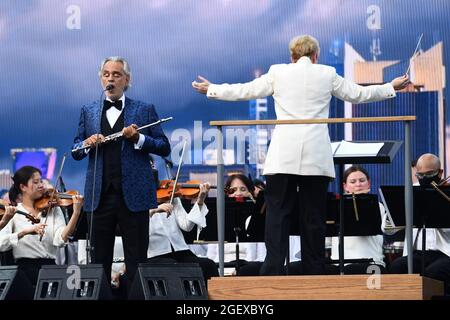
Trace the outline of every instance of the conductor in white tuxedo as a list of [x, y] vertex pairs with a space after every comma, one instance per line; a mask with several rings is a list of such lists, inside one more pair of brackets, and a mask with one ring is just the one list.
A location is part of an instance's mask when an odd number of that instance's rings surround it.
[[[300, 223], [302, 258], [305, 274], [323, 274], [325, 269], [326, 198], [329, 181], [335, 177], [335, 173], [328, 128], [326, 124], [276, 125], [266, 158], [264, 173], [267, 183], [266, 194], [267, 208], [265, 238], [267, 254], [260, 272], [263, 275], [280, 275], [285, 273], [284, 265], [289, 243], [289, 215], [295, 210], [296, 202], [300, 201], [301, 211]], [[373, 102], [395, 97], [395, 91], [404, 88], [408, 82], [408, 76], [397, 77], [391, 83], [362, 87], [337, 75], [335, 68], [317, 63], [320, 51], [318, 40], [308, 35], [294, 37], [289, 44], [291, 63], [272, 65], [267, 73], [250, 82], [241, 84], [214, 84], [201, 76], [191, 84], [195, 89], [209, 98], [228, 101], [249, 100], [273, 95], [275, 103], [275, 111], [278, 120], [310, 119], [326, 119], [329, 115], [329, 103], [332, 96], [354, 103]], [[296, 193], [299, 186], [301, 193]]]

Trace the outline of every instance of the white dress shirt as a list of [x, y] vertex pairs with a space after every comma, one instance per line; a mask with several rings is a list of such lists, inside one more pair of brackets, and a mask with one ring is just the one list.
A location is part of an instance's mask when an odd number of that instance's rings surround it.
[[[16, 213], [14, 216], [0, 233], [0, 251], [7, 251], [12, 249], [14, 258], [16, 259], [25, 258], [38, 258], [55, 259], [58, 247], [63, 247], [66, 243], [62, 238], [62, 233], [65, 226], [66, 226], [63, 214], [59, 207], [55, 207], [53, 211], [48, 214], [44, 235], [41, 242], [39, 235], [32, 235], [28, 234], [19, 239], [18, 234], [21, 231], [32, 226], [31, 222], [24, 216]], [[18, 210], [28, 213], [30, 212], [20, 203], [17, 207]], [[45, 222], [40, 213], [39, 216], [41, 223]]]
[[204, 204], [200, 207], [196, 202], [188, 214], [183, 207], [179, 198], [174, 198], [174, 208], [172, 213], [168, 218], [166, 213], [155, 213], [150, 219], [150, 224], [149, 228], [150, 232], [148, 254], [149, 258], [169, 253], [171, 253], [173, 246], [174, 251], [189, 250], [189, 248], [185, 241], [183, 234], [181, 230], [190, 232], [196, 225], [201, 228], [206, 227], [206, 221], [205, 217], [208, 212], [208, 207]]
[[[426, 228], [426, 250], [436, 251], [440, 251], [450, 257], [450, 228]], [[422, 229], [417, 236], [418, 229], [413, 227], [413, 244], [416, 244], [412, 249], [418, 250], [422, 250]], [[404, 243], [405, 243], [403, 250], [403, 256], [407, 256], [407, 251], [406, 238]]]
[[[106, 117], [111, 128], [113, 128], [119, 117], [123, 111], [125, 107], [125, 95], [121, 95], [123, 96], [119, 99], [122, 103], [122, 109], [120, 110], [114, 107], [109, 108], [106, 112]], [[138, 150], [142, 149], [142, 147], [145, 141], [145, 138], [143, 134], [139, 134], [139, 140], [134, 145], [135, 149], [139, 149]], [[107, 96], [106, 100], [112, 102], [114, 102], [109, 98]]]

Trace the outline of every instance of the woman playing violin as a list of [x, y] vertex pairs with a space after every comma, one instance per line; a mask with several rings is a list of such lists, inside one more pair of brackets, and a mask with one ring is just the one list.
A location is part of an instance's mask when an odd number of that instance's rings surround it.
[[247, 197], [251, 199], [255, 202], [254, 192], [255, 188], [251, 180], [246, 176], [242, 174], [232, 174], [227, 180], [225, 184], [225, 190], [228, 190], [228, 197]]
[[[190, 231], [197, 225], [197, 236], [203, 227], [206, 227], [206, 221], [205, 217], [209, 210], [204, 202], [210, 188], [210, 184], [206, 183], [198, 185], [198, 195], [196, 199], [191, 200], [195, 202], [189, 213], [186, 212], [179, 197], [174, 198], [172, 204], [167, 201], [159, 203], [158, 207], [149, 210], [150, 219], [149, 222], [149, 233], [148, 262], [153, 263], [161, 263], [184, 262], [198, 263], [202, 270], [205, 281], [213, 276], [219, 276], [218, 270], [214, 262], [210, 259], [197, 257], [190, 249], [185, 240], [182, 231]], [[119, 276], [127, 273], [123, 265], [120, 271], [112, 273], [112, 282], [115, 287], [124, 286], [123, 281], [128, 281]], [[158, 198], [159, 201], [165, 197]]]
[[[6, 251], [12, 249], [14, 258], [17, 264], [25, 273], [29, 278], [32, 284], [36, 285], [39, 270], [42, 265], [55, 264], [55, 257], [58, 247], [64, 246], [73, 232], [81, 211], [83, 200], [82, 195], [76, 195], [72, 197], [73, 203], [73, 214], [68, 224], [66, 226], [60, 207], [56, 206], [47, 210], [46, 224], [42, 218], [43, 213], [36, 209], [35, 205], [45, 192], [43, 184], [40, 170], [31, 166], [24, 166], [16, 172], [13, 178], [13, 185], [9, 192], [9, 197], [12, 203], [20, 196], [22, 201], [14, 209], [7, 205], [4, 217], [8, 216], [9, 221], [0, 234], [0, 251]], [[40, 219], [40, 222], [33, 224], [25, 215], [15, 214], [11, 216], [16, 209], [27, 214], [36, 219]]]
[[[252, 219], [253, 219], [249, 212], [249, 216], [246, 220], [245, 226], [246, 230], [243, 230], [241, 234], [241, 240], [245, 240], [239, 244], [239, 250], [238, 254], [239, 258], [240, 270], [251, 261], [261, 261], [265, 258], [266, 251], [264, 243], [250, 242], [246, 242], [247, 239], [247, 229]], [[245, 175], [241, 173], [233, 174], [229, 176], [225, 184], [225, 188], [230, 198], [249, 198], [254, 202], [256, 202], [255, 189], [253, 182]], [[224, 261], [227, 263], [236, 261], [236, 243], [226, 243], [224, 246]], [[217, 244], [207, 244], [207, 257], [217, 262], [219, 261], [218, 246]], [[236, 271], [232, 271], [232, 274], [236, 274]], [[260, 217], [264, 219], [264, 215]]]

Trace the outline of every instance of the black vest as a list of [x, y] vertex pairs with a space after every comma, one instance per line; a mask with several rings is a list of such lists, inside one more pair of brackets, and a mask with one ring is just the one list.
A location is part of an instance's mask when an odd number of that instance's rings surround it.
[[[103, 169], [102, 188], [102, 192], [106, 192], [112, 186], [117, 191], [121, 191], [122, 187], [121, 157], [122, 138], [117, 140], [103, 145]], [[111, 128], [106, 116], [106, 110], [104, 109], [102, 113], [101, 124], [101, 133], [105, 136], [115, 133], [122, 130], [124, 126], [124, 111], [122, 111], [113, 128]]]

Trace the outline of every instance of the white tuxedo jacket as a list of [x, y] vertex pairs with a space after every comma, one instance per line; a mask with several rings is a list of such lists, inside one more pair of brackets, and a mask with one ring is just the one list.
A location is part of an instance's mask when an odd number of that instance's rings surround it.
[[[332, 96], [354, 103], [373, 102], [395, 97], [395, 91], [390, 83], [363, 87], [346, 80], [338, 75], [333, 67], [312, 63], [308, 57], [302, 57], [296, 63], [272, 65], [267, 73], [250, 82], [242, 84], [230, 84], [210, 85], [207, 94], [208, 98], [231, 101], [244, 100], [249, 100], [272, 95], [274, 99], [277, 119], [282, 120], [305, 119], [326, 119], [329, 115], [329, 103]], [[299, 175], [315, 175], [335, 177], [335, 173], [328, 128], [327, 124], [300, 124], [298, 125], [277, 125], [274, 130], [266, 158], [264, 170], [265, 175], [281, 173]]]

